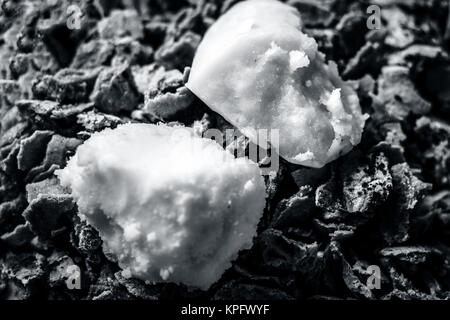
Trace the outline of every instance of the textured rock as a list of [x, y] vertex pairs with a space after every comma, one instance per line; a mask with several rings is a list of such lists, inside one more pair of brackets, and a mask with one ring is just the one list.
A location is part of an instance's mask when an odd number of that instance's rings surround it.
[[268, 229], [258, 237], [256, 245], [262, 256], [263, 267], [271, 269], [271, 268], [281, 270], [287, 272], [307, 272], [306, 264], [309, 268], [313, 268], [313, 263], [317, 255], [318, 248], [316, 243], [305, 245], [294, 241], [284, 236], [280, 230]]
[[410, 215], [412, 211], [416, 206], [419, 201], [423, 198], [427, 191], [431, 189], [431, 185], [423, 182], [417, 177], [407, 163], [401, 163], [392, 166], [391, 170], [393, 186], [392, 198], [397, 200], [386, 209], [381, 216], [382, 220], [381, 228], [384, 239], [390, 244], [397, 243], [403, 243], [410, 238]]
[[0, 80], [0, 92], [1, 96], [0, 101], [0, 118], [13, 106], [16, 100], [20, 99], [21, 95], [20, 85], [16, 82], [18, 81], [8, 80]]
[[428, 248], [424, 247], [393, 247], [389, 248], [382, 249], [380, 253], [382, 256], [407, 262], [414, 264], [422, 263], [426, 261], [428, 257], [432, 254], [432, 250]]
[[21, 196], [18, 197], [9, 201], [3, 201], [7, 199], [4, 199], [0, 205], [0, 234], [10, 232], [14, 230], [15, 226], [16, 226], [24, 221], [20, 214], [26, 208], [27, 204], [25, 199]]
[[[30, 254], [26, 253], [14, 254], [10, 252], [0, 259], [0, 273], [4, 275], [11, 280], [18, 283], [8, 283], [9, 289], [7, 292], [9, 293], [6, 299], [26, 299], [31, 297], [33, 288], [36, 284], [37, 281], [42, 281], [45, 275], [46, 257], [38, 253]], [[14, 286], [17, 286], [17, 290], [14, 290]]]
[[379, 116], [391, 120], [401, 120], [411, 113], [418, 115], [422, 115], [428, 113], [432, 106], [420, 96], [409, 76], [408, 68], [400, 66], [386, 66], [388, 67], [383, 67], [381, 76], [378, 80], [378, 93], [375, 100], [374, 106], [379, 114]]
[[153, 49], [149, 46], [144, 46], [139, 42], [130, 37], [128, 37], [119, 39], [114, 42], [115, 48], [115, 55], [112, 59], [111, 64], [112, 66], [129, 65], [144, 65], [152, 62], [153, 58]]
[[194, 57], [195, 51], [199, 44], [201, 39], [198, 35], [191, 32], [188, 32], [179, 39], [168, 42], [161, 46], [155, 54], [155, 60], [163, 65], [169, 69], [177, 68], [182, 70], [185, 65], [190, 65]]
[[130, 111], [137, 107], [137, 106], [142, 99], [141, 95], [137, 89], [131, 71], [130, 67], [126, 65], [122, 65], [122, 66], [107, 68], [100, 72], [91, 95], [91, 99], [99, 110], [109, 113], [115, 114], [121, 111]]
[[61, 195], [68, 194], [68, 190], [64, 188], [60, 185], [58, 179], [55, 177], [53, 177], [48, 179], [33, 183], [26, 184], [26, 190], [28, 204], [42, 195], [45, 196], [57, 195]]
[[101, 131], [106, 128], [114, 128], [118, 126], [117, 125], [125, 123], [121, 118], [111, 115], [100, 113], [93, 111], [88, 111], [90, 112], [79, 114], [77, 117], [77, 122], [82, 125], [85, 130], [89, 132]]
[[73, 138], [68, 138], [58, 135], [53, 135], [49, 142], [48, 142], [44, 157], [41, 163], [29, 170], [27, 177], [28, 182], [44, 180], [51, 177], [54, 171], [64, 166], [68, 157], [69, 156], [74, 153], [74, 152], [81, 143], [81, 141], [77, 139]]
[[47, 131], [35, 131], [30, 137], [22, 140], [20, 144], [20, 150], [17, 157], [18, 163], [18, 168], [23, 171], [28, 170], [37, 165], [43, 158], [45, 154], [45, 149], [47, 144], [50, 140], [53, 132]]
[[50, 100], [57, 101], [61, 103], [77, 103], [86, 102], [93, 87], [97, 76], [101, 69], [99, 68], [93, 70], [71, 69], [63, 69], [54, 75], [53, 76], [47, 75], [38, 78], [33, 82], [32, 89], [35, 98], [42, 100]]
[[290, 198], [286, 200], [282, 200], [279, 205], [278, 214], [273, 224], [276, 228], [286, 226], [293, 227], [296, 225], [300, 225], [306, 221], [314, 215], [315, 211], [315, 207], [314, 198], [310, 195], [303, 195], [301, 191]]
[[30, 225], [32, 231], [44, 239], [53, 236], [55, 231], [62, 227], [61, 221], [63, 215], [73, 215], [76, 211], [76, 206], [69, 195], [53, 195], [49, 196], [41, 195], [30, 203], [27, 209], [23, 213], [24, 218]]
[[163, 67], [156, 64], [152, 64], [139, 69], [133, 69], [133, 74], [138, 88], [140, 92], [145, 91], [144, 105], [142, 112], [149, 115], [153, 118], [168, 121], [175, 120], [176, 116], [189, 110], [195, 100], [195, 96], [184, 86], [184, 75], [177, 69], [167, 70]]
[[14, 230], [8, 233], [3, 234], [0, 238], [1, 240], [9, 246], [16, 248], [26, 244], [30, 242], [35, 236], [35, 235], [32, 231], [29, 224], [27, 222], [26, 224], [22, 224], [17, 226]]
[[75, 56], [71, 64], [71, 68], [95, 68], [103, 65], [106, 66], [111, 60], [114, 54], [114, 45], [112, 40], [99, 39], [95, 39], [85, 43], [81, 44], [78, 48]]
[[[392, 178], [389, 172], [387, 159], [382, 155], [377, 155], [372, 163], [370, 167], [365, 165], [357, 166], [355, 164], [361, 162], [357, 157], [350, 157], [339, 169], [339, 173], [333, 175], [329, 182], [320, 186], [316, 190], [316, 205], [329, 210], [344, 210], [347, 212], [363, 212], [372, 211], [386, 200], [392, 189]], [[339, 182], [339, 176], [345, 177]], [[343, 190], [340, 196], [338, 190]]]
[[16, 105], [22, 114], [28, 116], [28, 119], [36, 123], [45, 128], [51, 129], [52, 128], [58, 128], [58, 120], [61, 120], [63, 124], [67, 125], [67, 121], [70, 117], [74, 117], [78, 114], [86, 110], [93, 108], [93, 103], [67, 104], [61, 104], [55, 101], [47, 100], [18, 100]]
[[132, 10], [113, 10], [109, 17], [99, 22], [97, 26], [100, 37], [104, 39], [112, 39], [124, 37], [128, 36], [134, 39], [138, 39], [143, 37], [143, 25], [136, 11]]
[[437, 186], [450, 186], [450, 180], [450, 127], [447, 122], [438, 119], [434, 119], [426, 117], [421, 117], [416, 122], [414, 129], [414, 143], [407, 146], [416, 157], [417, 161], [424, 167], [424, 175]]
[[[163, 80], [167, 77], [165, 68], [154, 63], [149, 65], [141, 66], [132, 66], [132, 72], [134, 80], [139, 91], [143, 94], [145, 94], [147, 90], [158, 90], [158, 87]], [[175, 71], [173, 72], [178, 74], [180, 71]], [[181, 81], [181, 72], [179, 78]], [[178, 82], [180, 85], [181, 83], [179, 80]]]

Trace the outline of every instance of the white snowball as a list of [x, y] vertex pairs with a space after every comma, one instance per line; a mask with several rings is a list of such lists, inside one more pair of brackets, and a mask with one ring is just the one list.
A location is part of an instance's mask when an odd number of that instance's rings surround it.
[[265, 204], [265, 186], [257, 165], [245, 158], [236, 159], [212, 140], [197, 137], [190, 128], [143, 124], [125, 124], [113, 130], [107, 129], [94, 135], [81, 145], [66, 167], [56, 172], [62, 185], [70, 187], [84, 218], [99, 230], [106, 250], [114, 254], [120, 266], [134, 277], [152, 281], [172, 281], [207, 288], [231, 265], [239, 250], [250, 247]]
[[[280, 154], [288, 160], [296, 163], [313, 167], [320, 167], [347, 152], [360, 141], [366, 117], [361, 112], [358, 98], [354, 90], [340, 78], [336, 66], [333, 62], [326, 64], [322, 53], [318, 51], [316, 41], [301, 31], [301, 20], [295, 8], [274, 0], [253, 0], [238, 3], [214, 23], [207, 32], [196, 53], [188, 80], [187, 87], [210, 107], [221, 115], [243, 132], [248, 128], [255, 129], [278, 129], [280, 134]], [[257, 136], [248, 135], [253, 142], [257, 144]]]

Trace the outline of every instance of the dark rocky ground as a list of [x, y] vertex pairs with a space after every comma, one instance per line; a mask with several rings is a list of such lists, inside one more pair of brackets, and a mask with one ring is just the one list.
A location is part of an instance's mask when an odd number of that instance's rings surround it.
[[[178, 121], [188, 125], [201, 118], [205, 127], [230, 127], [225, 121], [206, 107], [183, 86], [197, 46], [207, 28], [236, 1], [203, 0], [95, 1], [23, 1], [1, 0], [0, 26], [0, 298], [7, 299], [166, 299], [185, 297], [202, 297], [216, 299], [444, 299], [450, 298], [450, 126], [448, 121], [450, 112], [450, 26], [447, 1], [379, 0], [370, 2], [381, 6], [382, 26], [378, 31], [366, 28], [368, 2], [346, 0], [289, 0], [302, 14], [306, 31], [317, 39], [323, 52], [338, 63], [342, 76], [352, 81], [359, 94], [363, 110], [370, 114], [361, 144], [349, 154], [319, 170], [282, 163], [277, 176], [267, 179], [268, 203], [253, 248], [242, 253], [221, 279], [206, 292], [174, 284], [149, 284], [123, 277], [118, 266], [103, 254], [97, 231], [78, 219], [76, 206], [54, 177], [54, 170], [63, 166], [79, 145], [93, 132], [131, 120], [137, 122]], [[66, 267], [76, 263], [82, 270], [82, 290], [69, 290], [66, 285]], [[79, 29], [67, 29], [67, 6], [77, 3], [83, 14]], [[381, 267], [381, 289], [370, 289], [367, 285], [369, 264]]]

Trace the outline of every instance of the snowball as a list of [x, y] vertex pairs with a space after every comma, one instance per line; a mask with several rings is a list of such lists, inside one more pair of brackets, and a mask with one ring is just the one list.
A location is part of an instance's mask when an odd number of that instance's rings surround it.
[[177, 282], [200, 287], [205, 289], [218, 279], [240, 250], [250, 247], [265, 204], [265, 186], [257, 165], [245, 158], [236, 159], [212, 140], [199, 137], [189, 128], [144, 124], [126, 124], [94, 134], [80, 147], [64, 169], [56, 171], [61, 184], [70, 187], [82, 217], [98, 229], [104, 242], [104, 249], [114, 255], [122, 269], [143, 280]]
[[[252, 0], [238, 3], [214, 23], [206, 34], [197, 50], [186, 86], [209, 106], [243, 132], [247, 129], [278, 129], [280, 136], [279, 147], [281, 155], [291, 162], [313, 167], [320, 167], [347, 152], [355, 145], [359, 143], [366, 118], [361, 112], [358, 98], [353, 89], [340, 78], [335, 62], [325, 63], [324, 55], [318, 51], [316, 40], [301, 32], [301, 22], [298, 12], [293, 7], [274, 0]], [[254, 143], [258, 143], [256, 135], [248, 135]]]

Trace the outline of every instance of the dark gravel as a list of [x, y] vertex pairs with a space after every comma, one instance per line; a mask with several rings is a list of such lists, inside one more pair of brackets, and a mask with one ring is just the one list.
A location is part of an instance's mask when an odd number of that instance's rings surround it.
[[[93, 132], [128, 121], [142, 122], [177, 121], [187, 125], [202, 119], [203, 127], [226, 128], [231, 126], [200, 102], [183, 86], [197, 46], [208, 27], [236, 1], [203, 0], [95, 1], [50, 0], [46, 1], [0, 0], [0, 299], [170, 299], [184, 297], [221, 299], [450, 299], [450, 58], [450, 24], [448, 1], [369, 1], [381, 6], [382, 26], [378, 31], [366, 28], [368, 1], [287, 0], [302, 13], [306, 32], [314, 36], [328, 59], [335, 60], [343, 77], [351, 81], [359, 95], [364, 112], [370, 114], [360, 145], [347, 155], [320, 169], [305, 168], [283, 162], [276, 176], [267, 178], [267, 205], [252, 249], [241, 253], [230, 269], [206, 292], [171, 283], [147, 284], [139, 280], [124, 278], [118, 265], [103, 253], [101, 240], [96, 229], [79, 220], [75, 203], [54, 177], [54, 171], [62, 167], [80, 144]], [[77, 2], [83, 14], [79, 29], [67, 29], [67, 6]], [[74, 264], [81, 268], [81, 290], [70, 290], [66, 285], [67, 267]], [[380, 266], [381, 289], [371, 289], [368, 285], [370, 265]]]

